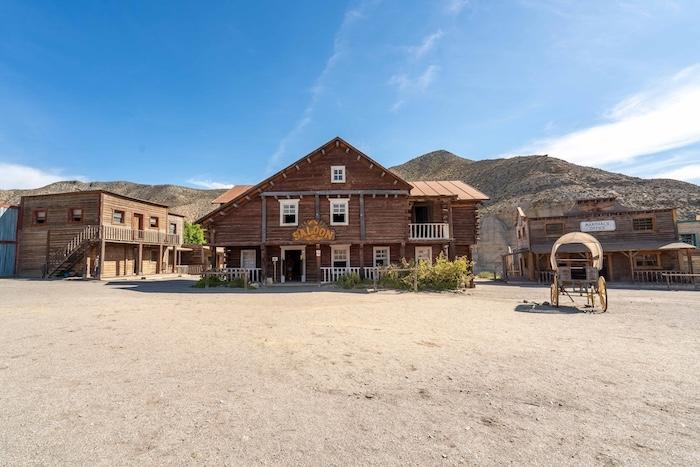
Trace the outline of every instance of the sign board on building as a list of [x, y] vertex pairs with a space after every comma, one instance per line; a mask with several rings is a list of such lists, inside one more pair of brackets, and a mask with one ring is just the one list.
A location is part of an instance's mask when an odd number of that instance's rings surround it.
[[324, 222], [313, 219], [306, 221], [295, 230], [292, 234], [292, 239], [296, 241], [302, 240], [307, 241], [334, 240], [335, 238], [335, 231], [326, 225]]
[[615, 220], [609, 219], [611, 220], [585, 221], [580, 221], [580, 232], [597, 232], [616, 231], [616, 225]]
[[321, 255], [321, 249], [316, 249], [315, 252], [317, 257], [320, 257]]
[[272, 260], [274, 263], [278, 262], [278, 258], [277, 256], [273, 256], [272, 259]]

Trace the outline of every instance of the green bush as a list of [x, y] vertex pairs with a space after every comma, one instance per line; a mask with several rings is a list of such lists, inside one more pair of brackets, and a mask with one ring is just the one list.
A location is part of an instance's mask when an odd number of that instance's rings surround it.
[[362, 280], [358, 274], [353, 272], [354, 273], [347, 274], [340, 277], [336, 280], [336, 285], [344, 289], [351, 289], [356, 287], [362, 284]]
[[205, 243], [205, 239], [204, 232], [202, 228], [199, 224], [196, 224], [185, 222], [184, 227], [183, 244], [190, 244], [201, 245]]
[[245, 287], [245, 280], [242, 278], [238, 278], [232, 280], [228, 282], [227, 283], [226, 285], [231, 288], [241, 288]]
[[494, 276], [497, 280], [498, 279], [502, 278], [500, 274], [492, 271], [481, 271], [475, 276], [481, 279], [494, 279]]
[[212, 287], [217, 287], [221, 286], [226, 285], [226, 281], [221, 279], [217, 276], [208, 276], [200, 278], [193, 286], [193, 287], [199, 288]]
[[465, 257], [458, 257], [451, 261], [441, 253], [433, 264], [423, 261], [418, 262], [402, 260], [402, 264], [389, 266], [384, 275], [379, 279], [379, 284], [384, 287], [407, 290], [413, 290], [415, 284], [419, 290], [433, 290], [438, 291], [459, 289], [468, 286], [473, 278], [472, 269], [474, 264]]

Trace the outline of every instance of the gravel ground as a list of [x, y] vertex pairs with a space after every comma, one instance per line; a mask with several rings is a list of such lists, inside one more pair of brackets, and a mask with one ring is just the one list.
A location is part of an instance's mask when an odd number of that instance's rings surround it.
[[618, 465], [700, 464], [700, 306], [700, 292], [610, 290], [610, 312], [597, 315], [566, 307], [558, 311], [531, 303], [548, 299], [548, 289], [484, 284], [465, 294], [370, 293], [290, 288], [247, 292], [220, 289], [194, 290], [186, 279], [101, 283], [97, 282], [0, 280], [0, 465], [43, 464], [324, 464], [519, 464]]

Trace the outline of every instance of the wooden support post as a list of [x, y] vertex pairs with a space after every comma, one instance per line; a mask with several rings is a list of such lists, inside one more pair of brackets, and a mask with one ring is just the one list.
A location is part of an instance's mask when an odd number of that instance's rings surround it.
[[[267, 258], [267, 253], [265, 244], [260, 243], [259, 249], [260, 247], [261, 269], [261, 282], [264, 286], [266, 283], [268, 269]], [[274, 283], [274, 276], [273, 281]]]
[[156, 267], [156, 271], [157, 275], [162, 273], [163, 255], [163, 246], [161, 243], [159, 246], [159, 252], [158, 261]]
[[528, 279], [531, 281], [535, 281], [535, 260], [536, 262], [535, 256], [532, 252], [528, 252]]
[[[449, 198], [447, 202], [448, 232], [448, 236], [451, 240], [455, 238], [453, 230], [453, 216], [452, 203]], [[455, 257], [455, 251], [454, 240], [449, 242], [448, 259], [453, 260]]]
[[266, 242], [267, 220], [267, 198], [263, 195], [261, 198], [261, 241], [263, 244]]
[[320, 214], [320, 199], [319, 194], [316, 194], [315, 197], [315, 218], [318, 222], [319, 221], [321, 217]]
[[210, 244], [211, 264], [212, 270], [218, 270], [219, 267], [218, 260], [217, 248], [215, 244], [212, 244], [211, 246]]
[[686, 253], [687, 257], [689, 272], [691, 275], [691, 280], [693, 284], [694, 289], [696, 285], [696, 277], [692, 274], [694, 274], [694, 269], [692, 259], [692, 250], [688, 249], [686, 249]]
[[364, 266], [364, 245], [362, 242], [359, 246], [359, 259], [360, 273], [362, 274]]
[[97, 278], [101, 281], [104, 276], [105, 253], [106, 251], [106, 243], [104, 239], [100, 241], [100, 250], [98, 266], [98, 271]]
[[321, 248], [321, 244], [316, 244], [315, 249], [316, 250], [314, 253], [316, 257], [316, 268], [319, 285], [320, 285], [323, 279], [322, 275], [321, 262], [321, 255], [316, 255], [316, 251], [322, 251]]
[[359, 194], [360, 208], [360, 238], [363, 242], [366, 238], [365, 214], [365, 207], [364, 194]]
[[138, 246], [137, 263], [137, 274], [140, 275], [143, 273], [143, 244], [139, 242]]
[[626, 254], [628, 254], [630, 269], [632, 282], [635, 283], [636, 281], [634, 271], [634, 256], [631, 250]]
[[403, 259], [407, 258], [406, 257], [406, 242], [404, 242], [402, 241], [400, 245], [400, 257]]

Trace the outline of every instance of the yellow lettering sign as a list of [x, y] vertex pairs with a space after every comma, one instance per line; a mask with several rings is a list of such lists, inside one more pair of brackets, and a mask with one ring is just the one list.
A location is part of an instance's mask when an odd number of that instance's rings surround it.
[[334, 240], [335, 236], [335, 232], [322, 222], [315, 220], [307, 220], [292, 233], [292, 239], [296, 241], [311, 241]]

